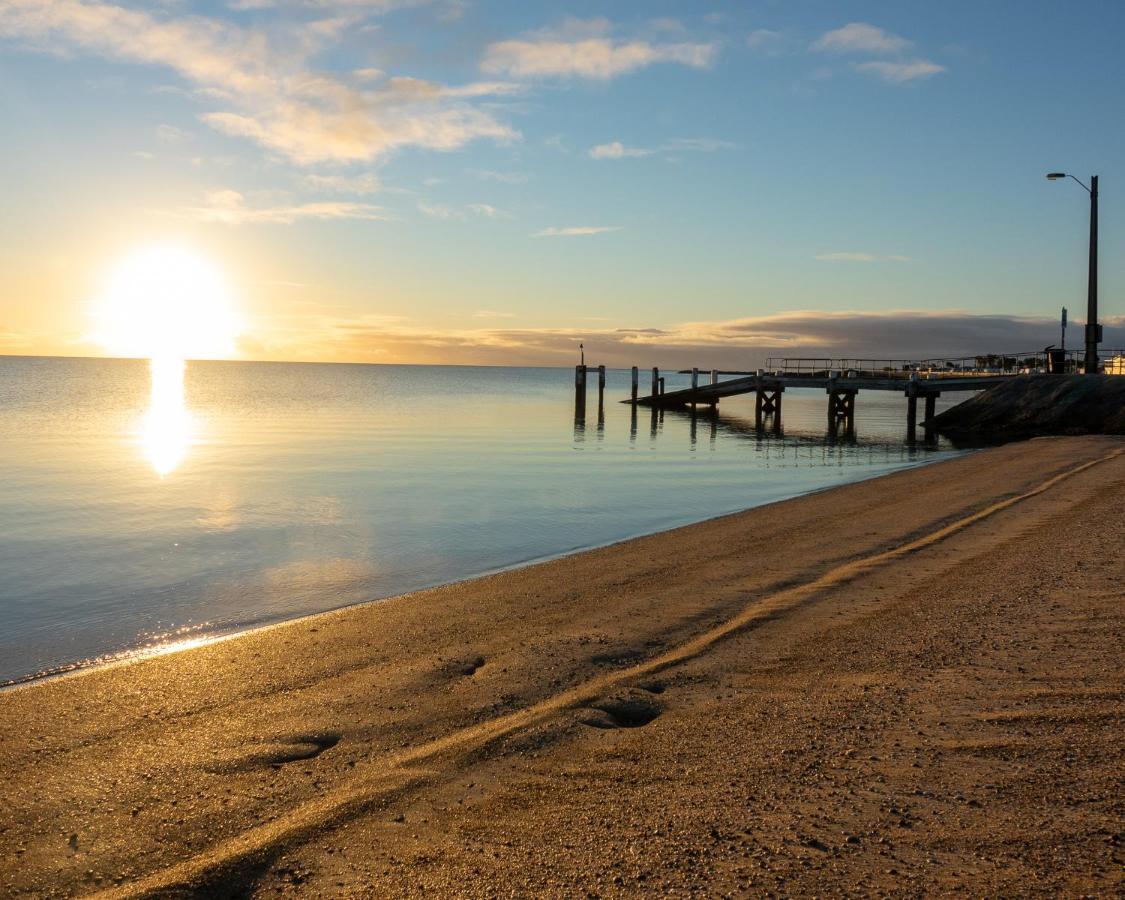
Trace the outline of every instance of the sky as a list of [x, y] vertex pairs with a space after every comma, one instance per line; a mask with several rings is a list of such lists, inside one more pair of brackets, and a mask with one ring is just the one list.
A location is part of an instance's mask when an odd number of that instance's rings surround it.
[[910, 357], [1033, 350], [1057, 341], [1060, 307], [1070, 308], [1069, 346], [1078, 346], [1085, 309], [1089, 200], [1077, 183], [1045, 180], [1052, 170], [1101, 175], [1101, 308], [1108, 346], [1125, 346], [1125, 214], [1125, 119], [1119, 114], [1125, 75], [1125, 5], [1118, 2], [841, 2], [493, 2], [478, 0], [0, 0], [0, 187], [0, 354], [105, 355], [93, 309], [119, 261], [153, 243], [189, 247], [221, 272], [240, 311], [239, 335], [227, 354], [238, 358], [403, 363], [573, 365], [580, 340], [592, 364], [754, 368], [769, 355]]

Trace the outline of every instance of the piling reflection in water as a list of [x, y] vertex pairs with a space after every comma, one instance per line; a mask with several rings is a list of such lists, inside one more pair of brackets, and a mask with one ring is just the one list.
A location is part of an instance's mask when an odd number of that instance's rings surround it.
[[[642, 408], [648, 420], [648, 443], [654, 447], [658, 440], [675, 440], [685, 435], [690, 450], [695, 451], [706, 442], [706, 448], [714, 452], [723, 438], [753, 443], [756, 449], [778, 463], [786, 461], [794, 465], [868, 465], [877, 460], [907, 462], [938, 446], [938, 436], [928, 428], [922, 441], [914, 441], [909, 431], [899, 440], [884, 435], [859, 438], [852, 415], [830, 417], [828, 427], [821, 432], [797, 431], [786, 434], [780, 415], [775, 411], [753, 416], [742, 416], [723, 413], [712, 407], [641, 407], [629, 403], [628, 440], [630, 446], [637, 446]], [[576, 445], [586, 442], [587, 420], [584, 396], [580, 394], [575, 399], [574, 440]], [[605, 406], [599, 402], [596, 435], [599, 443], [605, 440]]]

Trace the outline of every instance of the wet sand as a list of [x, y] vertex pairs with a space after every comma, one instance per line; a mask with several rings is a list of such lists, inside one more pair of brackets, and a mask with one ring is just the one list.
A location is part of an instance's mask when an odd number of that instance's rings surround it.
[[1042, 439], [1003, 447], [486, 578], [281, 625], [179, 653], [0, 693], [0, 887], [12, 894], [138, 896], [605, 896], [966, 892], [970, 894], [1121, 895], [1122, 881], [1125, 559], [1125, 440], [1087, 437]]

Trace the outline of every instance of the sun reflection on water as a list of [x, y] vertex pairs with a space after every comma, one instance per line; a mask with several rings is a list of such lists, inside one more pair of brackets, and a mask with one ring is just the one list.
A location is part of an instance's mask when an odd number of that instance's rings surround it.
[[176, 358], [153, 358], [150, 362], [151, 384], [150, 404], [141, 425], [141, 442], [144, 453], [156, 473], [162, 477], [174, 471], [184, 459], [192, 442], [193, 421], [185, 401], [184, 382], [185, 360]]

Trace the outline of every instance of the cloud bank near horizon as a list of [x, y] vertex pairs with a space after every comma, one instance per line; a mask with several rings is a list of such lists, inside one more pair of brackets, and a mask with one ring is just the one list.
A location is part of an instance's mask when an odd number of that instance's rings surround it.
[[[902, 359], [1035, 351], [1058, 341], [1058, 324], [1053, 318], [971, 314], [964, 311], [823, 312], [810, 310], [731, 320], [687, 322], [665, 327], [578, 329], [487, 328], [443, 331], [416, 326], [406, 320], [325, 318], [293, 325], [292, 331], [281, 330], [242, 344], [248, 357], [280, 359], [334, 359], [339, 361], [489, 365], [561, 366], [575, 364], [578, 342], [584, 342], [588, 361], [613, 367], [643, 366], [754, 369], [764, 365], [769, 356]], [[1125, 316], [1105, 320], [1106, 349], [1125, 345]], [[1078, 347], [1080, 327], [1073, 322], [1070, 346]]]

